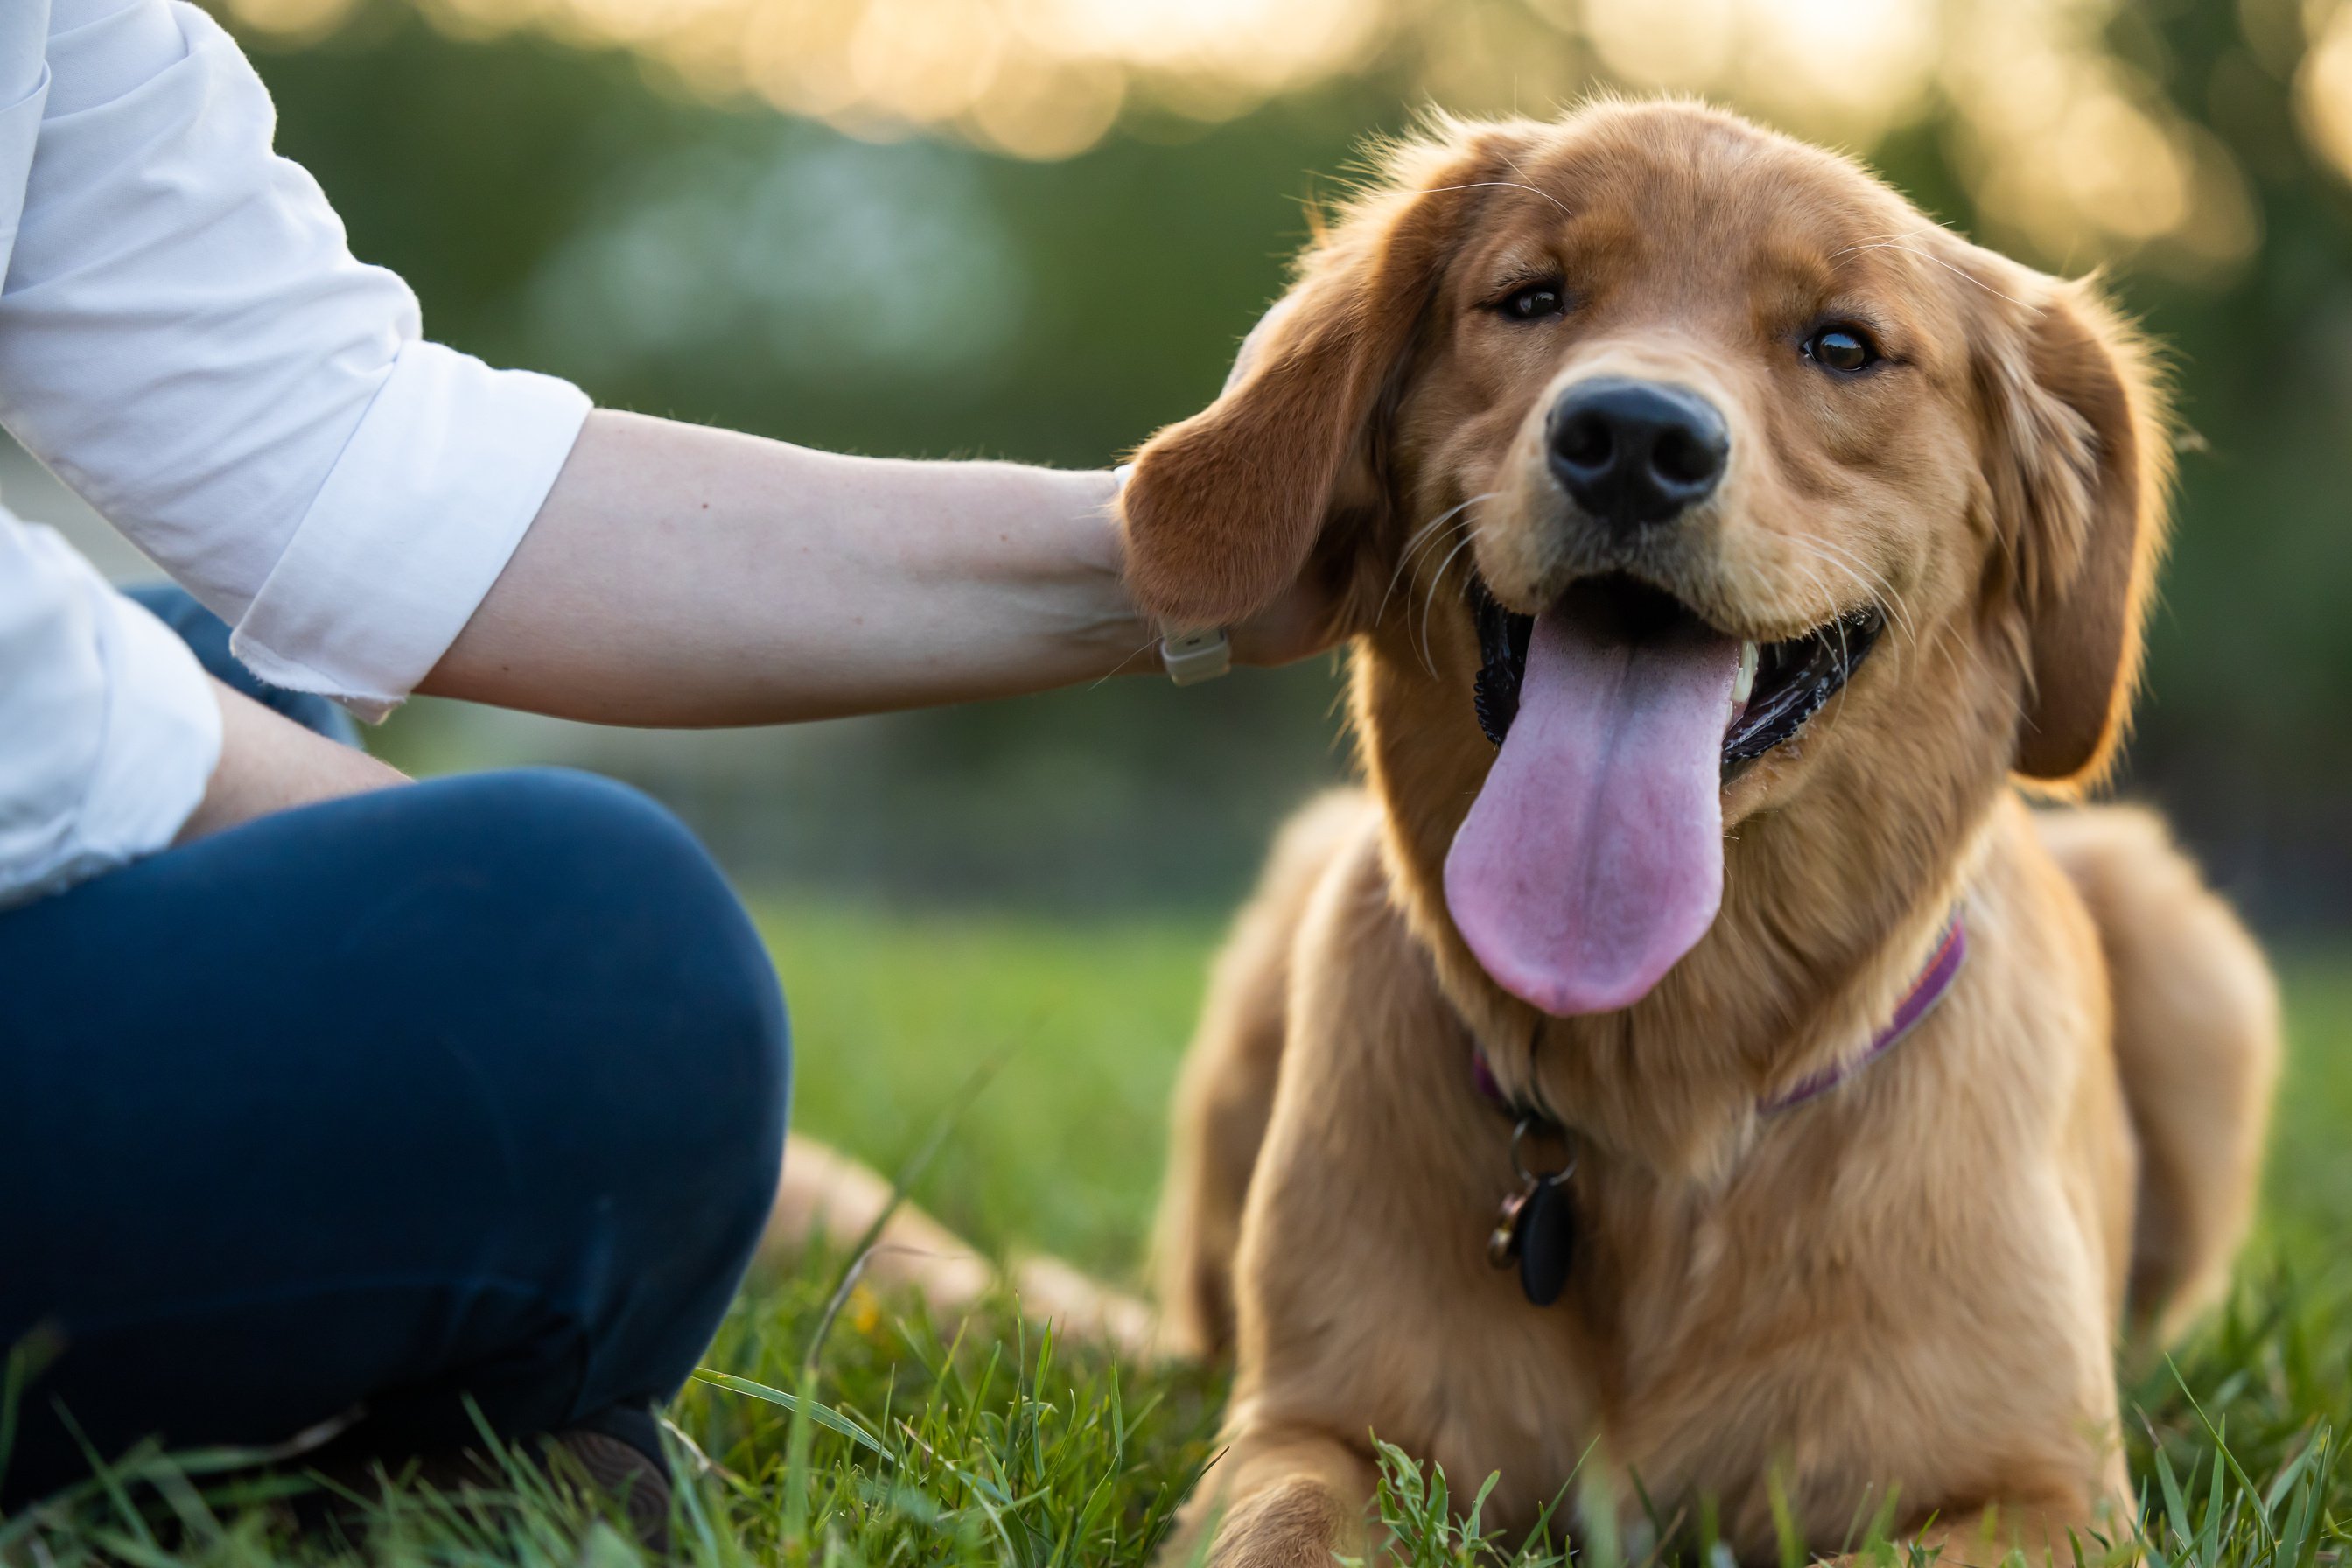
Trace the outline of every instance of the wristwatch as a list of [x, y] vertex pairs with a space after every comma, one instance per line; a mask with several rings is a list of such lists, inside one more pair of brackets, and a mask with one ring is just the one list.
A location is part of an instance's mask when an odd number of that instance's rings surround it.
[[1165, 627], [1160, 641], [1161, 660], [1172, 684], [1182, 688], [1229, 674], [1232, 667], [1230, 640], [1222, 626], [1185, 628]]
[[[1231, 645], [1225, 630], [1218, 626], [1182, 627], [1163, 625], [1160, 644], [1162, 665], [1172, 683], [1181, 688], [1226, 675], [1232, 669]], [[1114, 468], [1114, 477], [1122, 491], [1135, 466], [1131, 462]]]

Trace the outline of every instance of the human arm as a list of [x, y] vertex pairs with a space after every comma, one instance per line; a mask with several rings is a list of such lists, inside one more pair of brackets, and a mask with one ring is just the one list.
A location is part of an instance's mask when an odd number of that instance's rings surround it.
[[208, 683], [219, 710], [221, 737], [217, 762], [208, 777], [202, 797], [172, 840], [183, 844], [270, 813], [409, 782], [403, 773], [356, 748], [331, 740], [276, 712], [214, 679]]
[[[1158, 629], [1139, 619], [1122, 586], [1113, 476], [993, 463], [914, 462], [842, 457], [719, 430], [599, 410], [592, 416], [535, 523], [475, 615], [420, 690], [600, 721], [647, 725], [769, 723], [1008, 695], [1157, 666]], [[1294, 595], [1234, 631], [1237, 658], [1279, 664], [1322, 647], [1311, 599]]]
[[[672, 725], [766, 721], [996, 695], [1151, 666], [1157, 628], [1138, 624], [1120, 592], [1110, 478], [985, 464], [914, 464], [845, 458], [664, 421], [598, 414], [564, 383], [490, 369], [423, 339], [415, 302], [396, 278], [352, 260], [332, 211], [306, 174], [271, 151], [268, 94], [233, 43], [200, 12], [162, 0], [138, 0], [50, 38], [53, 80], [0, 318], [0, 421], [235, 628], [235, 651], [263, 679], [381, 715], [430, 677], [429, 689], [579, 716]], [[1235, 634], [1237, 657], [1274, 662], [1318, 645], [1284, 606]]]

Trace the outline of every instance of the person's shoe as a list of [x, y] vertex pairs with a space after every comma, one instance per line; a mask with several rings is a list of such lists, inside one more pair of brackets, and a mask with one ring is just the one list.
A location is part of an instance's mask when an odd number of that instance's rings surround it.
[[[666, 1467], [635, 1445], [604, 1432], [582, 1427], [512, 1442], [509, 1452], [537, 1463], [558, 1486], [571, 1490], [591, 1504], [608, 1499], [616, 1501], [632, 1534], [649, 1554], [663, 1555], [669, 1550], [672, 1485]], [[515, 1480], [502, 1467], [476, 1448], [429, 1453], [402, 1465], [391, 1465], [375, 1457], [347, 1456], [310, 1469], [324, 1484], [319, 1491], [296, 1501], [295, 1517], [299, 1529], [331, 1529], [356, 1545], [362, 1543], [371, 1523], [364, 1509], [353, 1507], [352, 1500], [378, 1497], [381, 1479], [427, 1490], [457, 1504], [512, 1500]]]
[[559, 1481], [585, 1482], [593, 1496], [616, 1499], [634, 1534], [649, 1553], [663, 1555], [669, 1552], [672, 1485], [667, 1468], [628, 1441], [599, 1431], [577, 1428], [562, 1431], [543, 1440], [541, 1461]]

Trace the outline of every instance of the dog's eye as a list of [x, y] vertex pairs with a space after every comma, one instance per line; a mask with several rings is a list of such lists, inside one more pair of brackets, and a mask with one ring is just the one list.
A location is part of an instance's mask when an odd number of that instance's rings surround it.
[[1818, 331], [1804, 343], [1804, 352], [1810, 359], [1830, 370], [1850, 374], [1864, 370], [1879, 362], [1881, 355], [1866, 333], [1857, 328], [1846, 326], [1831, 326]]
[[1525, 321], [1557, 316], [1563, 313], [1565, 306], [1561, 286], [1552, 282], [1539, 282], [1522, 286], [1497, 301], [1494, 308], [1507, 320]]

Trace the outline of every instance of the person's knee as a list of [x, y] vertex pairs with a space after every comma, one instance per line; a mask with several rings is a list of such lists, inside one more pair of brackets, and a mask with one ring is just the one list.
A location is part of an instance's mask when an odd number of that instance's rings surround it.
[[587, 1081], [635, 1080], [628, 1100], [643, 1138], [654, 1146], [676, 1139], [677, 1163], [697, 1166], [706, 1178], [725, 1173], [740, 1200], [764, 1213], [780, 1160], [789, 1089], [789, 1031], [780, 988], [763, 942], [715, 864], [675, 816], [637, 790], [592, 775], [554, 769], [486, 775], [469, 808], [480, 837], [507, 846], [511, 898], [535, 913], [516, 934], [520, 966], [545, 978], [534, 990], [562, 992], [584, 1050], [591, 1037], [610, 1042], [606, 1060], [589, 1064]]
[[516, 896], [536, 906], [541, 921], [541, 955], [579, 969], [603, 1007], [672, 1041], [706, 1040], [713, 1048], [676, 1067], [717, 1075], [713, 1084], [744, 1092], [782, 1089], [786, 1034], [777, 980], [769, 956], [746, 910], [710, 857], [673, 813], [636, 789], [593, 774], [545, 768], [484, 776], [484, 798], [474, 803], [485, 836], [512, 844]]
[[[583, 1305], [593, 1340], [582, 1407], [667, 1396], [692, 1368], [750, 1263], [776, 1192], [789, 1103], [789, 1035], [781, 991], [762, 942], [713, 862], [671, 814], [636, 791], [584, 774], [537, 772], [507, 775], [477, 807], [500, 834], [530, 846], [520, 877], [530, 903], [553, 911], [557, 935], [574, 951], [563, 968], [577, 994], [565, 1083], [541, 1110], [531, 1142], [556, 1152], [543, 1163], [539, 1202], [587, 1257], [605, 1258]], [[601, 1194], [592, 1209], [578, 1205], [575, 1187]], [[592, 1142], [596, 1151], [585, 1165], [572, 1155]]]

